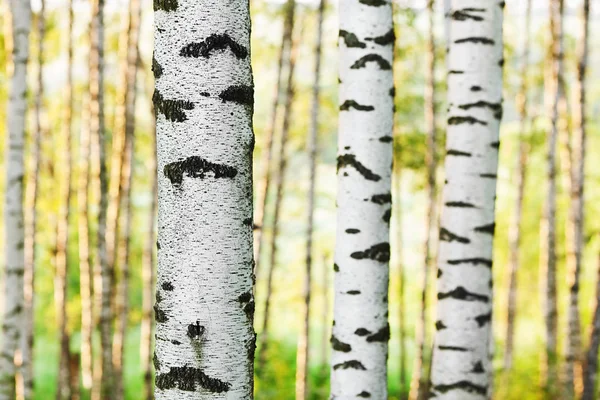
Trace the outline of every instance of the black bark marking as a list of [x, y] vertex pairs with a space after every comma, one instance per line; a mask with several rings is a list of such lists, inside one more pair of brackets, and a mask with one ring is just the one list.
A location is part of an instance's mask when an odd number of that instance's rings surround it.
[[388, 242], [384, 242], [372, 246], [364, 251], [353, 252], [350, 256], [355, 259], [359, 260], [364, 259], [369, 259], [381, 262], [388, 262], [390, 258], [390, 246]]
[[350, 369], [363, 370], [367, 370], [364, 366], [360, 361], [356, 360], [350, 360], [342, 363], [336, 364], [333, 367], [334, 370], [343, 369]]
[[448, 125], [451, 125], [470, 124], [470, 125], [479, 124], [484, 126], [488, 126], [487, 122], [480, 120], [470, 116], [456, 116], [454, 117], [450, 117], [448, 120]]
[[155, 109], [157, 113], [162, 113], [167, 120], [174, 122], [183, 122], [187, 120], [187, 117], [184, 110], [190, 110], [194, 109], [194, 104], [188, 101], [182, 100], [176, 100], [166, 99], [161, 95], [159, 91], [155, 89], [153, 96], [153, 102]]
[[389, 45], [394, 43], [395, 41], [395, 34], [393, 29], [390, 29], [387, 33], [381, 36], [375, 37], [369, 37], [364, 40], [371, 41], [372, 41], [377, 44], [383, 46]]
[[156, 244], [157, 250], [160, 250], [161, 248], [161, 246], [159, 242], [157, 240]]
[[236, 58], [241, 59], [245, 59], [248, 55], [248, 50], [231, 38], [228, 34], [224, 33], [225, 34], [213, 34], [209, 36], [202, 42], [192, 43], [188, 44], [181, 49], [180, 56], [185, 57], [192, 57], [196, 58], [201, 57], [206, 58], [210, 57], [211, 52], [222, 50], [229, 48]]
[[490, 147], [497, 149], [499, 149], [500, 145], [500, 143], [501, 142], [498, 141], [490, 143]]
[[330, 339], [330, 343], [332, 344], [333, 351], [334, 350], [341, 352], [350, 352], [352, 349], [350, 345], [342, 342], [333, 335], [332, 335]]
[[471, 242], [468, 238], [460, 236], [451, 232], [445, 228], [441, 227], [443, 228], [440, 229], [439, 240], [444, 241], [450, 242], [457, 241], [460, 243], [467, 244]]
[[227, 392], [230, 388], [230, 384], [215, 378], [210, 377], [204, 373], [201, 369], [185, 366], [181, 367], [171, 367], [168, 373], [160, 374], [156, 375], [156, 387], [159, 389], [166, 390], [176, 388], [183, 391], [196, 391], [197, 386], [198, 386], [212, 393], [218, 393]]
[[252, 86], [244, 85], [232, 85], [222, 92], [219, 96], [223, 102], [229, 101], [248, 106], [252, 111], [254, 103], [254, 89]]
[[466, 259], [461, 259], [447, 260], [448, 264], [452, 265], [467, 264], [479, 265], [483, 265], [490, 268], [492, 267], [492, 260], [483, 258], [464, 258]]
[[333, 266], [334, 272], [339, 272], [339, 267], [335, 262]]
[[174, 287], [172, 283], [168, 281], [166, 281], [161, 284], [162, 289], [166, 291], [173, 291], [174, 289]]
[[383, 6], [387, 4], [387, 2], [383, 0], [359, 0], [360, 3], [365, 5], [370, 6], [376, 7]]
[[365, 328], [358, 328], [354, 333], [359, 336], [366, 336], [371, 334], [371, 331], [370, 331]]
[[203, 335], [205, 331], [205, 327], [201, 325], [199, 321], [195, 321], [197, 322], [188, 325], [187, 330], [187, 336], [191, 338], [192, 339], [198, 339]]
[[339, 33], [339, 37], [343, 39], [346, 46], [346, 47], [351, 48], [365, 48], [366, 44], [360, 41], [354, 33], [348, 32], [344, 30], [340, 30]]
[[359, 290], [350, 290], [346, 292], [346, 294], [353, 295], [357, 295], [361, 294], [361, 291]]
[[210, 97], [210, 94], [207, 92], [201, 92], [200, 95], [204, 97]]
[[153, 55], [152, 62], [152, 69], [155, 79], [157, 79], [161, 77], [163, 73], [163, 71], [162, 66], [161, 66]]
[[490, 179], [497, 179], [497, 174], [493, 174], [489, 173], [491, 174], [480, 174], [479, 176], [483, 178]]
[[476, 232], [488, 234], [493, 236], [495, 232], [495, 223], [491, 223], [486, 225], [474, 228], [475, 233]]
[[383, 136], [379, 138], [379, 141], [383, 143], [391, 143], [393, 141], [393, 137], [391, 136]]
[[449, 292], [443, 293], [445, 292], [440, 292], [437, 296], [438, 300], [442, 300], [448, 298], [459, 300], [468, 301], [477, 301], [485, 303], [489, 303], [489, 298], [488, 296], [475, 293], [468, 292], [463, 286], [459, 286]]
[[445, 206], [449, 207], [464, 208], [476, 208], [476, 206], [474, 204], [466, 202], [460, 201], [455, 201], [453, 202], [447, 202], [446, 201]]
[[356, 156], [351, 154], [344, 154], [337, 157], [337, 171], [339, 172], [340, 169], [348, 166], [352, 167], [364, 177], [365, 179], [373, 181], [378, 181], [382, 178], [380, 176], [372, 172], [370, 169], [366, 168], [363, 164], [356, 160]]
[[454, 346], [443, 346], [442, 345], [438, 346], [439, 351], [440, 350], [447, 351], [454, 351], [465, 352], [469, 351], [469, 349], [464, 347]]
[[171, 340], [171, 343], [174, 345], [181, 345], [182, 343], [177, 340]]
[[358, 394], [357, 393], [357, 397], [364, 398], [370, 398], [371, 396], [370, 392], [364, 391], [363, 391]]
[[241, 293], [243, 294], [239, 295], [238, 300], [240, 303], [245, 303], [250, 301], [251, 299], [252, 301], [252, 294], [249, 290], [249, 292]]
[[494, 113], [494, 117], [499, 120], [502, 119], [503, 111], [503, 107], [501, 103], [493, 103], [482, 100], [474, 103], [463, 104], [458, 106], [459, 108], [464, 110], [468, 110], [472, 108], [487, 108], [491, 109]]
[[438, 268], [437, 272], [437, 276], [438, 280], [443, 274], [443, 271], [439, 268]]
[[243, 310], [251, 323], [254, 319], [255, 305], [255, 302], [253, 301], [249, 301], [243, 308]]
[[209, 172], [213, 174], [215, 179], [224, 178], [233, 179], [237, 174], [238, 170], [230, 166], [210, 162], [198, 156], [191, 156], [184, 160], [170, 163], [166, 165], [163, 170], [164, 175], [170, 180], [173, 186], [180, 187], [182, 183], [184, 174], [189, 177], [204, 179]]
[[472, 373], [477, 373], [477, 374], [481, 373], [485, 373], [482, 362], [480, 360], [473, 365]]
[[164, 323], [168, 321], [168, 317], [167, 317], [165, 312], [157, 305], [159, 304], [155, 304], [154, 307], [155, 321], [158, 323]]
[[157, 356], [156, 352], [154, 352], [153, 355], [153, 364], [156, 372], [157, 371], [160, 369], [160, 363]]
[[354, 100], [347, 100], [341, 105], [340, 106], [340, 111], [349, 111], [351, 107], [359, 111], [372, 111], [375, 109], [373, 106], [367, 105], [362, 105], [358, 103]]
[[389, 223], [391, 219], [391, 209], [389, 209], [385, 211], [383, 217], [382, 215], [382, 219], [385, 223], [389, 224]]
[[498, 66], [503, 67], [505, 63], [505, 59], [503, 58], [498, 61]]
[[395, 97], [396, 93], [396, 89], [397, 88], [393, 87], [389, 89], [389, 95], [393, 98]]
[[450, 75], [457, 74], [463, 74], [466, 72], [459, 70], [451, 70], [447, 73]]
[[367, 63], [372, 62], [376, 62], [379, 66], [380, 70], [391, 70], [391, 64], [380, 55], [378, 54], [372, 53], [364, 56], [357, 60], [351, 67], [351, 69], [356, 69], [365, 68]]
[[375, 342], [387, 342], [390, 338], [390, 328], [388, 323], [386, 326], [382, 328], [377, 332], [369, 336], [367, 336], [366, 341], [370, 343]]
[[360, 233], [360, 230], [359, 229], [349, 228], [350, 229], [346, 229], [345, 232], [349, 234], [355, 234]]
[[476, 21], [483, 21], [484, 18], [478, 15], [474, 15], [470, 13], [477, 12], [485, 12], [485, 9], [469, 8], [463, 8], [465, 9], [458, 10], [451, 14], [451, 18], [454, 20], [460, 21], [464, 21], [470, 19]]
[[371, 200], [371, 202], [381, 205], [388, 204], [392, 202], [392, 196], [390, 192], [387, 193], [372, 195]]
[[483, 37], [469, 37], [461, 39], [455, 40], [454, 44], [471, 43], [487, 45], [495, 45], [495, 41], [489, 38]]
[[449, 156], [459, 156], [470, 157], [473, 155], [470, 153], [452, 149], [448, 150], [447, 149], [446, 155]]
[[453, 390], [462, 390], [469, 393], [476, 393], [485, 396], [487, 393], [487, 386], [483, 386], [477, 385], [467, 380], [463, 380], [455, 383], [449, 384], [434, 385], [433, 390], [443, 393], [446, 393]]
[[244, 224], [242, 225], [249, 226], [253, 226], [253, 222], [252, 218], [247, 218], [245, 219], [244, 219], [242, 223]]
[[436, 321], [435, 326], [436, 330], [440, 330], [447, 329], [447, 327], [441, 320], [437, 320], [439, 321]]
[[481, 86], [473, 86], [469, 89], [473, 92], [478, 92], [483, 90]]
[[248, 358], [251, 362], [251, 364], [250, 368], [253, 368], [254, 359], [256, 347], [256, 340], [257, 336], [255, 332], [253, 330], [251, 339], [249, 340], [248, 341], [246, 345], [247, 347]]
[[491, 311], [490, 313], [480, 315], [475, 317], [474, 319], [477, 323], [480, 328], [491, 322], [492, 315]]
[[153, 5], [154, 11], [162, 10], [167, 12], [171, 11], [175, 11], [178, 7], [178, 1], [176, 0], [154, 0]]
[[160, 303], [162, 300], [162, 296], [161, 292], [157, 290], [156, 293], [156, 303]]

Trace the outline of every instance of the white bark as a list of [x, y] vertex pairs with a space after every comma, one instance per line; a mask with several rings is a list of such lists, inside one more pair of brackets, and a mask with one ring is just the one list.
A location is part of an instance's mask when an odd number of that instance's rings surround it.
[[448, 125], [445, 166], [447, 181], [443, 191], [444, 204], [441, 215], [438, 282], [438, 306], [430, 392], [438, 399], [487, 399], [490, 392], [492, 373], [490, 354], [492, 303], [492, 250], [495, 221], [494, 210], [499, 141], [499, 129], [502, 112], [502, 80], [503, 48], [502, 35], [503, 3], [490, 0], [453, 0], [449, 15], [450, 27], [448, 62]]
[[7, 138], [5, 162], [6, 178], [4, 213], [5, 235], [5, 246], [4, 313], [2, 322], [2, 342], [0, 362], [0, 399], [12, 400], [15, 395], [15, 377], [16, 369], [14, 361], [15, 352], [19, 348], [23, 326], [23, 316], [24, 294], [23, 290], [24, 254], [23, 178], [24, 174], [24, 163], [23, 156], [27, 102], [26, 96], [27, 86], [27, 66], [29, 55], [29, 36], [31, 21], [31, 12], [29, 0], [10, 0], [10, 6], [12, 15], [13, 67], [7, 114]]
[[332, 344], [331, 397], [338, 398], [370, 397], [377, 399], [387, 398], [387, 360], [389, 335], [388, 312], [388, 291], [390, 250], [389, 239], [389, 222], [391, 215], [392, 138], [394, 86], [392, 72], [394, 38], [391, 3], [384, 0], [343, 0], [339, 6], [340, 34], [339, 93], [340, 112], [339, 119], [338, 157], [337, 229], [335, 254], [334, 313]]
[[254, 142], [252, 129], [253, 88], [250, 64], [250, 26], [248, 2], [210, 3], [187, 0], [156, 0], [155, 5], [155, 49], [153, 66], [156, 79], [156, 90], [153, 98], [157, 116], [157, 146], [159, 179], [158, 272], [155, 313], [157, 323], [155, 365], [157, 371], [155, 395], [157, 399], [253, 399], [253, 364], [255, 337], [252, 326], [254, 307], [252, 288], [252, 153]]

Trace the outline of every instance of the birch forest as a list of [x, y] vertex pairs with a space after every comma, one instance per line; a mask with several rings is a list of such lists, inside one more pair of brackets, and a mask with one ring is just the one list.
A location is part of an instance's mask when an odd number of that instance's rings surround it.
[[359, 400], [600, 400], [600, 217], [600, 172], [593, 166], [600, 151], [600, 0], [224, 0], [0, 0], [0, 400]]

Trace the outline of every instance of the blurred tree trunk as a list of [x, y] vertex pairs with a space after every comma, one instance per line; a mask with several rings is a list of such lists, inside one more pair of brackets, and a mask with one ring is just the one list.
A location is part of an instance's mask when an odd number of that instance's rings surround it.
[[156, 328], [156, 348], [154, 362], [156, 370], [155, 397], [162, 400], [231, 398], [252, 400], [255, 339], [252, 323], [254, 315], [252, 229], [252, 154], [254, 143], [252, 124], [254, 92], [250, 62], [250, 19], [248, 2], [220, 3], [155, 1], [153, 70], [157, 79], [153, 98], [156, 116], [159, 181], [158, 269], [155, 310]]
[[[273, 279], [274, 272], [277, 261], [277, 250], [278, 252], [277, 240], [279, 237], [279, 221], [281, 209], [287, 164], [286, 148], [289, 132], [294, 94], [293, 79], [295, 66], [301, 34], [299, 34], [297, 38], [293, 41], [290, 54], [286, 90], [283, 101], [284, 105], [284, 110], [279, 161], [274, 183], [276, 190], [276, 194], [274, 206], [273, 226], [273, 230], [270, 243], [270, 261], [267, 267], [267, 286], [265, 296], [265, 303], [258, 358], [258, 369], [262, 370], [266, 361], [268, 341], [268, 334], [270, 315], [270, 305], [272, 293]], [[293, 14], [295, 6], [294, 0], [291, 0], [287, 7], [293, 11], [287, 11]], [[288, 18], [293, 20], [293, 16]]]
[[509, 372], [512, 368], [515, 319], [517, 308], [517, 275], [520, 264], [519, 258], [521, 239], [521, 224], [525, 183], [529, 147], [524, 134], [529, 128], [528, 103], [528, 80], [530, 45], [530, 35], [532, 0], [527, 0], [521, 71], [521, 85], [517, 100], [517, 106], [519, 117], [519, 150], [515, 168], [517, 194], [514, 211], [509, 232], [509, 272], [506, 339], [506, 347], [504, 357], [504, 369]]
[[269, 190], [272, 177], [273, 167], [272, 167], [275, 144], [274, 138], [276, 131], [278, 112], [279, 107], [282, 101], [281, 97], [281, 93], [284, 88], [282, 81], [284, 64], [289, 62], [291, 47], [292, 33], [294, 25], [295, 4], [295, 0], [287, 0], [285, 7], [285, 16], [283, 34], [280, 49], [277, 73], [276, 90], [272, 107], [270, 124], [267, 129], [261, 162], [261, 168], [263, 168], [264, 179], [260, 180], [257, 196], [257, 204], [254, 218], [255, 224], [258, 229], [254, 237], [255, 276], [258, 277], [261, 263], [261, 254], [264, 242], [264, 234], [266, 222], [266, 209], [268, 204]]
[[[37, 89], [35, 93], [33, 123], [30, 136], [30, 147], [29, 168], [25, 190], [25, 207], [24, 211], [25, 227], [24, 256], [25, 254], [24, 275], [24, 324], [21, 351], [21, 364], [20, 369], [21, 377], [17, 391], [17, 397], [27, 400], [31, 399], [33, 394], [33, 349], [35, 324], [34, 315], [34, 299], [35, 295], [34, 284], [35, 279], [37, 214], [39, 175], [41, 156], [41, 142], [43, 133], [42, 118], [44, 104], [44, 87], [43, 80], [44, 58], [45, 23], [45, 1], [42, 0], [40, 10], [37, 15], [37, 38], [38, 46], [36, 78]], [[59, 315], [59, 330], [61, 325]]]
[[12, 18], [11, 40], [13, 44], [12, 65], [12, 75], [8, 102], [7, 119], [5, 171], [4, 238], [5, 271], [4, 278], [4, 314], [2, 320], [2, 338], [0, 364], [0, 400], [11, 400], [15, 398], [15, 387], [16, 367], [14, 357], [22, 344], [24, 317], [24, 247], [23, 179], [25, 171], [24, 164], [24, 146], [27, 105], [27, 67], [29, 55], [29, 37], [31, 21], [31, 10], [29, 0], [11, 0], [10, 7]]
[[71, 132], [73, 101], [73, 78], [72, 74], [73, 60], [73, 45], [72, 41], [73, 19], [72, 0], [70, 0], [68, 7], [67, 49], [68, 55], [67, 64], [67, 77], [65, 89], [65, 102], [63, 110], [63, 143], [59, 146], [58, 159], [57, 168], [60, 172], [57, 176], [63, 177], [60, 186], [59, 213], [57, 223], [55, 264], [56, 270], [54, 287], [58, 321], [57, 322], [60, 343], [59, 368], [56, 399], [70, 399], [74, 389], [71, 386], [70, 367], [69, 336], [67, 330], [68, 244], [71, 189], [71, 172], [72, 168], [71, 159]]
[[398, 311], [399, 325], [398, 329], [400, 358], [399, 359], [400, 399], [403, 400], [407, 398], [406, 385], [407, 372], [406, 367], [405, 320], [405, 313], [404, 290], [405, 281], [403, 253], [402, 208], [401, 204], [402, 194], [402, 167], [400, 157], [395, 155], [395, 169], [396, 173], [393, 180], [393, 186], [395, 186], [395, 193], [393, 199], [393, 203], [394, 209], [393, 214], [395, 219], [396, 229], [396, 246], [395, 255], [398, 265], [399, 284], [398, 289], [399, 304]]
[[323, 367], [327, 370], [328, 366], [329, 334], [329, 325], [330, 327], [329, 312], [330, 308], [329, 295], [330, 282], [329, 275], [329, 262], [326, 256], [323, 256], [322, 276], [323, 294], [323, 306], [322, 315], [323, 331], [321, 343], [321, 354], [322, 358], [321, 362]]
[[317, 155], [318, 147], [319, 113], [320, 74], [322, 45], [322, 27], [326, 0], [320, 0], [318, 11], [317, 30], [317, 39], [315, 47], [315, 63], [311, 119], [311, 132], [308, 141], [308, 149], [310, 166], [307, 221], [306, 252], [306, 266], [303, 293], [304, 297], [303, 322], [298, 344], [296, 371], [296, 400], [305, 400], [308, 395], [307, 377], [310, 363], [310, 312], [312, 279], [311, 278], [313, 259], [313, 242], [316, 172]]
[[[122, 86], [125, 91], [124, 106], [121, 114], [117, 120], [116, 132], [123, 132], [125, 139], [121, 169], [119, 176], [119, 191], [122, 195], [121, 204], [117, 204], [117, 209], [123, 209], [122, 213], [117, 212], [115, 217], [120, 214], [120, 227], [114, 229], [120, 229], [112, 240], [117, 239], [118, 247], [114, 253], [111, 270], [115, 270], [116, 265], [119, 270], [120, 274], [115, 293], [115, 331], [113, 339], [113, 352], [112, 356], [114, 372], [114, 382], [115, 386], [114, 399], [119, 400], [124, 398], [123, 375], [123, 348], [126, 334], [128, 311], [128, 292], [129, 278], [131, 222], [132, 217], [131, 188], [133, 174], [134, 156], [135, 119], [137, 76], [139, 60], [138, 44], [139, 28], [141, 16], [141, 5], [139, 0], [131, 0], [129, 4], [127, 40], [124, 42], [125, 48], [124, 71], [126, 75]], [[110, 168], [117, 167], [113, 163]], [[115, 173], [112, 178], [116, 178]]]
[[79, 353], [75, 353], [69, 352], [69, 362], [68, 360], [69, 368], [69, 374], [70, 383], [69, 381], [70, 389], [70, 396], [69, 400], [80, 400], [81, 396], [80, 377], [80, 362], [81, 358]]
[[[598, 359], [598, 352], [600, 348], [600, 256], [597, 267], [598, 273], [595, 296], [595, 307], [590, 332], [590, 341], [586, 356], [586, 363], [583, 378], [583, 392], [580, 400], [592, 400], [597, 399], [597, 390], [596, 385], [597, 381]], [[587, 61], [587, 56], [584, 56], [580, 61], [579, 77], [582, 83], [584, 81], [581, 77], [585, 77], [585, 72]], [[584, 5], [586, 12], [586, 20], [585, 24], [589, 26], [589, 0], [584, 0]], [[582, 96], [585, 100], [585, 93], [579, 92], [579, 96]], [[589, 27], [585, 27], [585, 32], [588, 32]], [[583, 65], [583, 75], [581, 75], [582, 70], [580, 65]], [[587, 42], [587, 38], [583, 39]], [[587, 48], [587, 43], [584, 44]]]
[[339, 11], [340, 30], [339, 35], [339, 113], [337, 175], [337, 217], [334, 276], [334, 319], [331, 338], [332, 351], [331, 364], [331, 398], [370, 397], [376, 399], [387, 399], [387, 363], [390, 328], [388, 320], [388, 297], [390, 246], [389, 227], [392, 200], [391, 183], [393, 156], [393, 123], [394, 105], [393, 54], [395, 40], [391, 2], [379, 1], [347, 0]]
[[450, 31], [448, 59], [448, 120], [445, 163], [446, 181], [443, 191], [443, 205], [440, 222], [436, 329], [434, 341], [430, 396], [440, 400], [466, 398], [486, 399], [491, 397], [493, 373], [490, 353], [492, 310], [492, 277], [493, 241], [495, 229], [495, 199], [498, 163], [499, 131], [502, 114], [502, 90], [503, 42], [502, 33], [503, 9], [493, 0], [479, 1], [479, 8], [454, 9], [446, 16], [450, 21]]
[[557, 300], [556, 277], [556, 234], [555, 230], [556, 220], [556, 147], [558, 132], [558, 106], [560, 95], [560, 78], [562, 74], [562, 34], [563, 0], [550, 0], [551, 60], [551, 72], [550, 81], [547, 86], [547, 96], [548, 114], [551, 120], [551, 126], [547, 142], [548, 148], [546, 157], [547, 191], [541, 226], [540, 262], [542, 275], [544, 280], [545, 300], [544, 304], [545, 326], [545, 341], [546, 349], [543, 355], [542, 366], [542, 384], [545, 390], [549, 395], [554, 391], [553, 385], [557, 382]]
[[425, 128], [427, 136], [426, 166], [427, 172], [426, 188], [427, 198], [425, 229], [425, 241], [423, 251], [424, 260], [422, 265], [420, 314], [416, 324], [416, 350], [409, 399], [414, 400], [424, 400], [428, 390], [425, 345], [427, 341], [427, 303], [429, 270], [431, 265], [431, 231], [435, 221], [436, 195], [436, 146], [435, 73], [435, 45], [434, 23], [435, 13], [434, 8], [435, 0], [427, 0], [428, 20], [428, 35], [426, 55], [425, 78], [426, 82], [424, 99], [425, 105]]

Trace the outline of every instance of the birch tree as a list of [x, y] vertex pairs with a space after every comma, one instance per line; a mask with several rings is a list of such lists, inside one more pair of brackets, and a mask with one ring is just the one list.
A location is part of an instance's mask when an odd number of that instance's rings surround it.
[[494, 212], [498, 159], [500, 121], [502, 117], [502, 77], [503, 55], [502, 27], [504, 3], [489, 0], [481, 1], [455, 1], [447, 17], [450, 23], [448, 61], [448, 119], [445, 168], [447, 181], [443, 191], [438, 268], [438, 306], [431, 378], [431, 395], [439, 399], [487, 399], [491, 392], [492, 369], [490, 353], [492, 306], [492, 253], [495, 222]]
[[393, 63], [394, 35], [391, 2], [368, 0], [343, 0], [339, 7], [340, 30], [339, 35], [339, 100], [340, 106], [337, 168], [338, 174], [336, 246], [335, 245], [334, 316], [332, 337], [331, 397], [347, 398], [368, 397], [380, 399], [387, 398], [387, 360], [390, 331], [388, 320], [388, 293], [390, 246], [389, 241], [389, 225], [391, 210], [392, 135], [394, 99]]
[[9, 93], [7, 116], [7, 138], [5, 163], [4, 234], [5, 271], [4, 278], [4, 311], [2, 321], [2, 339], [0, 363], [0, 399], [12, 400], [15, 395], [15, 384], [16, 366], [14, 360], [15, 352], [20, 348], [24, 319], [23, 311], [24, 301], [24, 217], [23, 208], [24, 144], [27, 103], [26, 95], [27, 87], [27, 67], [29, 56], [29, 37], [31, 21], [31, 8], [28, 0], [10, 0], [10, 11], [12, 15], [11, 38], [13, 45], [12, 63], [13, 68]]
[[[585, 366], [583, 378], [583, 392], [580, 400], [595, 400], [597, 391], [596, 385], [597, 383], [598, 357], [598, 352], [600, 348], [600, 258], [599, 256], [597, 270], [598, 268], [595, 297], [595, 305], [590, 332], [589, 346], [585, 358]], [[585, 1], [585, 9], [589, 11], [589, 2]]]
[[517, 100], [517, 105], [519, 116], [519, 148], [515, 172], [516, 178], [515, 183], [517, 190], [514, 212], [511, 222], [509, 237], [509, 272], [507, 318], [506, 333], [506, 347], [504, 357], [504, 368], [509, 371], [512, 367], [513, 348], [515, 324], [515, 317], [517, 310], [517, 275], [520, 265], [519, 259], [521, 239], [521, 221], [522, 217], [526, 170], [529, 148], [524, 136], [529, 125], [528, 106], [528, 80], [530, 45], [531, 7], [532, 0], [527, 0], [524, 35], [523, 40], [523, 51], [521, 65], [521, 85]]
[[402, 209], [401, 204], [402, 187], [401, 183], [402, 175], [402, 170], [400, 157], [395, 157], [396, 170], [396, 174], [393, 178], [392, 187], [396, 186], [393, 199], [394, 209], [394, 217], [396, 225], [396, 249], [394, 253], [397, 259], [399, 280], [398, 289], [399, 304], [398, 311], [399, 324], [398, 329], [399, 347], [400, 355], [399, 360], [400, 364], [399, 368], [400, 388], [400, 399], [403, 400], [407, 398], [405, 387], [407, 374], [406, 369], [406, 350], [405, 327], [405, 302], [404, 298], [405, 288], [405, 278], [403, 253]]
[[156, 371], [155, 395], [157, 399], [178, 399], [253, 398], [253, 367], [255, 336], [252, 325], [254, 309], [252, 288], [253, 262], [252, 237], [252, 154], [254, 143], [252, 128], [253, 97], [254, 93], [250, 63], [250, 23], [248, 2], [212, 3], [183, 0], [159, 0], [154, 2], [155, 17], [153, 70], [157, 79], [153, 100], [157, 116], [158, 182], [159, 194], [158, 269], [155, 312], [157, 326], [154, 364]]

